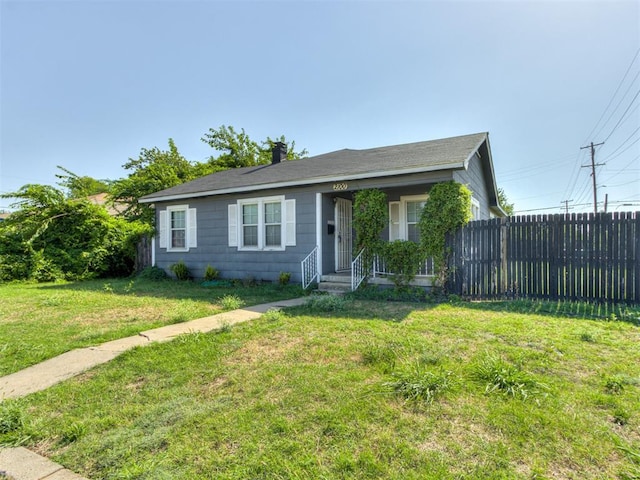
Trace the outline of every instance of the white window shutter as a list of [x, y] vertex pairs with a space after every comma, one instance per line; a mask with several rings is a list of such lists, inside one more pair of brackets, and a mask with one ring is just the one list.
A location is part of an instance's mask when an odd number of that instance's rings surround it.
[[389, 228], [389, 241], [394, 241], [400, 239], [400, 202], [389, 202], [389, 221], [390, 219]]
[[158, 227], [159, 247], [162, 248], [167, 248], [168, 233], [167, 229], [167, 225], [168, 213], [165, 209], [159, 212], [159, 223]]
[[189, 208], [187, 211], [187, 248], [197, 248], [197, 223], [196, 208]]
[[238, 246], [238, 221], [237, 210], [238, 212], [237, 204], [228, 204], [228, 244], [230, 247], [234, 247]]
[[284, 201], [285, 205], [285, 246], [296, 246], [296, 218], [295, 199], [294, 199]]

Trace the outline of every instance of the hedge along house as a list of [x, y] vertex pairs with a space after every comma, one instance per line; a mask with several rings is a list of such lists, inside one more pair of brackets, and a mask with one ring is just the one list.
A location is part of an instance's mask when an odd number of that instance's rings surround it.
[[[472, 192], [472, 211], [474, 220], [504, 215], [499, 206], [488, 133], [479, 133], [451, 138], [361, 150], [346, 149], [294, 161], [286, 161], [286, 146], [276, 143], [271, 164], [227, 170], [209, 175], [141, 198], [140, 203], [153, 204], [156, 211], [157, 231], [152, 250], [153, 264], [168, 271], [171, 264], [184, 260], [194, 277], [202, 278], [208, 264], [219, 270], [222, 278], [253, 278], [257, 280], [277, 281], [281, 272], [291, 272], [291, 281], [307, 285], [328, 275], [352, 271], [354, 240], [352, 220], [352, 200], [356, 191], [377, 187], [388, 195], [390, 223], [382, 235], [390, 241], [399, 239], [418, 240], [417, 222], [431, 186], [439, 182], [453, 180], [467, 185]], [[424, 280], [431, 272], [424, 268], [421, 274]]]

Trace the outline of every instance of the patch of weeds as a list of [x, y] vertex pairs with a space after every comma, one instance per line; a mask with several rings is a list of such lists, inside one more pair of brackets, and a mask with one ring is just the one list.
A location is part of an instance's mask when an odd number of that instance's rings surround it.
[[105, 283], [103, 286], [103, 291], [106, 293], [113, 294], [114, 292], [114, 290], [111, 284], [112, 283]]
[[268, 321], [273, 322], [279, 321], [286, 317], [285, 313], [282, 310], [274, 308], [270, 308], [270, 309], [262, 315], [262, 318]]
[[626, 383], [624, 379], [618, 376], [613, 376], [605, 379], [605, 383], [604, 387], [606, 392], [610, 394], [614, 394], [615, 395], [620, 394], [624, 391], [625, 387], [625, 383]]
[[622, 408], [616, 408], [613, 413], [613, 422], [618, 425], [623, 426], [627, 425], [628, 424], [631, 417], [631, 416], [628, 411]]
[[616, 447], [627, 455], [632, 464], [628, 469], [620, 474], [620, 478], [624, 480], [635, 480], [640, 479], [640, 451], [635, 450], [629, 447], [621, 446]]
[[62, 432], [60, 442], [65, 445], [70, 444], [76, 441], [86, 434], [86, 427], [83, 425], [78, 423], [74, 423], [65, 427]]
[[231, 330], [231, 324], [227, 323], [229, 322], [224, 321], [221, 325], [219, 329], [216, 330], [216, 333], [229, 333]]
[[17, 402], [8, 402], [0, 404], [0, 434], [6, 434], [18, 431], [23, 429], [25, 421], [23, 408]]
[[453, 385], [452, 372], [443, 370], [433, 372], [425, 370], [423, 366], [417, 363], [405, 370], [392, 373], [395, 380], [390, 382], [386, 382], [382, 385], [406, 400], [424, 402], [430, 404], [438, 397], [451, 389]]
[[374, 342], [366, 344], [362, 352], [362, 360], [365, 365], [369, 365], [377, 367], [384, 373], [390, 373], [395, 368], [398, 355], [398, 345], [389, 343], [382, 345]]
[[348, 299], [342, 296], [332, 295], [314, 295], [308, 299], [304, 305], [309, 310], [316, 312], [340, 312], [345, 311], [350, 303]]
[[487, 355], [473, 365], [471, 374], [471, 378], [476, 381], [485, 383], [485, 392], [489, 394], [492, 393], [501, 393], [507, 396], [525, 400], [530, 397], [539, 394], [549, 389], [546, 385], [538, 382], [528, 373], [522, 370], [517, 366], [507, 362], [497, 356], [491, 355]]
[[226, 295], [220, 299], [220, 305], [226, 310], [233, 310], [238, 309], [244, 306], [244, 302], [241, 298], [236, 295]]
[[590, 333], [588, 332], [582, 332], [579, 337], [581, 341], [589, 343], [595, 343], [596, 341], [595, 337]]

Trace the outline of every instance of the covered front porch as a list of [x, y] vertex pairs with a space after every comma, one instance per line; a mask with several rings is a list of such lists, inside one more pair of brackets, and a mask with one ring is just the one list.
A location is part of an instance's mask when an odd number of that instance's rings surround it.
[[[355, 290], [367, 278], [368, 283], [384, 285], [394, 285], [390, 277], [394, 274], [388, 267], [383, 257], [375, 256], [369, 266], [363, 264], [365, 255], [355, 249], [355, 231], [353, 223], [353, 211], [354, 195], [358, 190], [344, 190], [316, 194], [316, 228], [317, 246], [301, 263], [303, 288], [306, 288], [312, 283], [322, 284], [329, 289], [344, 290]], [[421, 184], [412, 186], [379, 188], [387, 195], [389, 223], [382, 231], [381, 237], [384, 241], [407, 240], [419, 242], [419, 235], [417, 226], [421, 211], [427, 199], [427, 192], [432, 184]], [[433, 261], [428, 261], [419, 267], [417, 274], [410, 284], [418, 286], [431, 287], [434, 274]]]

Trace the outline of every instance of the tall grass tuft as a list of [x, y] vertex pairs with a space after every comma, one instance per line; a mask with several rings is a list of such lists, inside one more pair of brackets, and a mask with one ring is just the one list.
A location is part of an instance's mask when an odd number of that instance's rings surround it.
[[487, 354], [473, 365], [471, 374], [471, 378], [476, 381], [485, 383], [485, 393], [501, 393], [507, 396], [525, 400], [548, 389], [544, 384], [538, 382], [528, 373], [522, 370], [517, 366], [509, 363], [494, 355]]
[[392, 374], [395, 380], [383, 384], [384, 387], [388, 388], [393, 392], [407, 400], [423, 402], [430, 404], [438, 397], [451, 389], [453, 385], [452, 372], [443, 370], [433, 372], [425, 370], [423, 364], [415, 363], [405, 370], [399, 371]]

